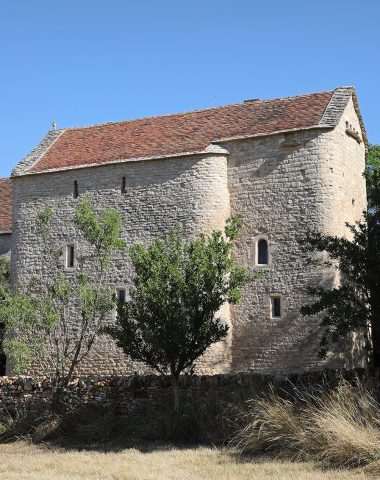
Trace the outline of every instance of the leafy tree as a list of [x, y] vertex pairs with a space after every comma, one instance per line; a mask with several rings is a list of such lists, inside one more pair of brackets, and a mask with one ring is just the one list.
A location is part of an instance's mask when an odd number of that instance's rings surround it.
[[10, 269], [10, 263], [8, 258], [4, 257], [0, 258], [0, 290], [3, 288], [7, 289], [9, 287]]
[[304, 245], [305, 250], [311, 253], [316, 252], [326, 252], [328, 260], [314, 260], [310, 258], [312, 262], [320, 263], [337, 268], [340, 273], [341, 283], [338, 287], [330, 289], [319, 287], [309, 286], [308, 293], [316, 297], [316, 302], [301, 307], [301, 312], [305, 315], [323, 314], [321, 324], [324, 332], [321, 338], [321, 356], [325, 356], [329, 342], [333, 343], [353, 332], [363, 332], [366, 338], [368, 347], [372, 352], [372, 358], [374, 367], [380, 367], [380, 146], [371, 146], [366, 159], [365, 179], [367, 184], [368, 210], [364, 214], [364, 219], [353, 225], [346, 224], [352, 234], [352, 239], [343, 238], [322, 234], [318, 232], [309, 232]]
[[0, 317], [6, 320], [6, 330], [9, 334], [4, 343], [4, 349], [16, 372], [21, 373], [32, 363], [37, 363], [51, 379], [53, 384], [53, 407], [57, 409], [78, 366], [89, 353], [105, 321], [107, 313], [114, 308], [114, 299], [111, 291], [105, 281], [111, 258], [114, 253], [124, 247], [125, 243], [120, 237], [121, 227], [120, 215], [113, 209], [105, 210], [100, 217], [93, 210], [87, 198], [76, 207], [74, 224], [78, 232], [89, 246], [89, 254], [77, 256], [77, 266], [70, 275], [63, 269], [62, 249], [57, 249], [52, 234], [53, 211], [49, 207], [37, 213], [35, 228], [42, 245], [42, 257], [40, 275], [32, 280], [25, 293], [20, 291], [6, 293], [0, 307]]
[[[8, 258], [4, 257], [0, 257], [0, 307], [7, 296], [9, 292], [10, 286], [10, 263]], [[3, 367], [6, 361], [3, 346], [4, 339], [5, 333], [5, 325], [0, 316], [0, 362]]]
[[179, 376], [182, 371], [192, 368], [196, 359], [200, 357], [210, 345], [226, 337], [228, 328], [217, 313], [225, 302], [236, 304], [240, 298], [242, 285], [248, 281], [250, 275], [242, 268], [237, 267], [231, 256], [231, 250], [241, 225], [237, 217], [233, 217], [228, 220], [224, 231], [213, 231], [210, 236], [202, 235], [186, 245], [177, 232], [171, 231], [164, 240], [156, 239], [148, 248], [138, 245], [131, 248], [130, 252], [134, 270], [133, 287], [130, 294], [132, 298], [119, 308], [116, 325], [105, 327], [105, 332], [112, 336], [125, 353], [134, 360], [143, 362], [163, 374], [170, 373], [173, 385], [175, 409], [179, 410]]

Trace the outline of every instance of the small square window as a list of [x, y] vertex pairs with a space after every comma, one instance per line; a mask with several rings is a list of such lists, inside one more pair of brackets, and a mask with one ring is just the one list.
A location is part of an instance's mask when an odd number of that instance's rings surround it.
[[117, 292], [117, 305], [119, 306], [123, 306], [126, 302], [126, 289], [122, 288], [118, 289], [117, 288], [116, 294]]
[[281, 317], [281, 298], [278, 296], [274, 296], [276, 297], [271, 297], [271, 317], [273, 318], [277, 318]]
[[67, 245], [66, 247], [65, 264], [66, 268], [72, 268], [74, 267], [75, 253], [74, 245]]

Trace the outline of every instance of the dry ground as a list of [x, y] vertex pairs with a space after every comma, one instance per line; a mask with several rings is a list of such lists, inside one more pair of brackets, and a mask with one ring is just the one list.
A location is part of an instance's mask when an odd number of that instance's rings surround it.
[[105, 453], [90, 451], [69, 451], [33, 446], [23, 442], [18, 442], [0, 446], [0, 480], [134, 480], [289, 480], [361, 480], [369, 478], [362, 473], [345, 471], [321, 471], [314, 464], [304, 463], [290, 463], [268, 460], [255, 462], [232, 456], [227, 451], [206, 448], [190, 449], [171, 449], [150, 451], [146, 453], [133, 449], [129, 449], [116, 453]]

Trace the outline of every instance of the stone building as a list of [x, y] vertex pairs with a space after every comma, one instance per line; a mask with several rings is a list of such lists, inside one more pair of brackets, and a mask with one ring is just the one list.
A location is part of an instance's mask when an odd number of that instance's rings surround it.
[[[268, 100], [251, 99], [243, 103], [196, 111], [86, 127], [52, 130], [32, 152], [16, 166], [12, 174], [13, 192], [12, 280], [20, 289], [26, 286], [40, 264], [41, 246], [33, 231], [36, 212], [47, 205], [56, 212], [53, 229], [56, 242], [67, 253], [61, 257], [68, 277], [75, 271], [75, 258], [85, 247], [74, 231], [73, 214], [78, 201], [86, 194], [96, 208], [114, 207], [122, 214], [123, 236], [127, 242], [149, 244], [155, 237], [164, 235], [170, 227], [179, 228], [187, 238], [222, 227], [229, 214], [238, 214], [243, 222], [243, 229], [233, 254], [239, 263], [253, 273], [263, 269], [263, 277], [245, 287], [241, 304], [224, 310], [225, 320], [231, 323], [231, 337], [210, 349], [197, 365], [200, 372], [240, 371], [253, 370], [262, 372], [306, 370], [324, 366], [336, 367], [360, 365], [364, 360], [354, 343], [342, 345], [322, 362], [318, 359], [318, 320], [302, 317], [299, 308], [307, 300], [306, 287], [311, 281], [331, 286], [337, 281], [335, 272], [318, 270], [306, 265], [298, 240], [309, 228], [337, 235], [349, 234], [344, 223], [359, 220], [366, 205], [365, 183], [362, 175], [367, 139], [353, 87], [339, 87], [332, 91]], [[82, 367], [82, 373], [126, 373], [143, 370], [122, 355], [110, 338], [102, 338], [95, 346], [91, 356]], [[115, 257], [108, 281], [113, 288], [128, 292], [132, 272], [127, 253]], [[9, 181], [2, 181], [2, 198], [8, 194]], [[10, 215], [1, 226], [10, 235]]]
[[6, 256], [10, 256], [11, 246], [12, 217], [12, 184], [10, 179], [0, 179], [0, 257]]

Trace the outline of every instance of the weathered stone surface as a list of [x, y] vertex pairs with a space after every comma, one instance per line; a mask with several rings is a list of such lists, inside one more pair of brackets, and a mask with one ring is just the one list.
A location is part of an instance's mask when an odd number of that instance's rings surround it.
[[[12, 260], [12, 282], [24, 289], [34, 275], [49, 276], [49, 266], [41, 264], [41, 245], [33, 230], [37, 211], [47, 205], [56, 211], [53, 228], [57, 246], [75, 242], [77, 251], [83, 253], [86, 247], [82, 239], [76, 237], [73, 225], [74, 211], [78, 201], [73, 198], [73, 182], [78, 181], [80, 199], [85, 193], [98, 210], [112, 206], [121, 212], [123, 223], [123, 237], [131, 244], [139, 242], [147, 246], [155, 237], [164, 235], [170, 227], [178, 227], [186, 238], [192, 238], [200, 233], [223, 227], [225, 219], [232, 213], [240, 215], [244, 226], [233, 255], [239, 263], [253, 273], [260, 269], [265, 271], [264, 276], [246, 287], [240, 305], [223, 311], [224, 318], [232, 325], [231, 337], [210, 349], [197, 365], [198, 373], [241, 371], [275, 372], [314, 369], [321, 367], [351, 367], [364, 364], [365, 359], [358, 338], [353, 345], [342, 344], [322, 363], [317, 358], [319, 332], [318, 321], [300, 317], [299, 308], [307, 300], [306, 287], [310, 281], [331, 286], [339, 281], [335, 270], [325, 271], [305, 266], [298, 239], [310, 228], [336, 235], [349, 235], [344, 223], [359, 220], [365, 207], [365, 183], [363, 177], [365, 146], [346, 134], [346, 121], [361, 133], [360, 123], [352, 98], [345, 90], [326, 111], [325, 124], [313, 129], [219, 142], [222, 149], [202, 155], [113, 164], [24, 176], [21, 164], [14, 179], [14, 220]], [[147, 372], [146, 368], [127, 360], [108, 337], [102, 337], [81, 367], [80, 374], [121, 374]], [[127, 252], [114, 257], [108, 281], [113, 287], [129, 287], [132, 273]], [[257, 240], [263, 236], [269, 240], [269, 265], [265, 269], [257, 266]], [[270, 318], [270, 295], [282, 296], [282, 318]], [[121, 193], [122, 176], [126, 178], [126, 194]], [[28, 168], [39, 152], [27, 160], [23, 168]], [[29, 373], [39, 373], [37, 365]]]
[[[302, 390], [306, 389], [319, 391], [335, 387], [343, 379], [353, 383], [359, 378], [372, 381], [375, 386], [375, 379], [370, 379], [368, 372], [363, 369], [357, 369], [350, 371], [336, 369], [310, 372], [276, 375], [268, 375], [252, 373], [239, 373], [208, 376], [184, 375], [180, 377], [180, 392], [183, 402], [209, 398], [213, 399], [217, 398], [219, 402], [233, 402], [235, 397], [239, 401], [243, 398], [251, 398], [256, 394], [262, 394], [271, 385], [283, 394], [292, 394], [295, 388]], [[139, 376], [109, 376], [83, 377], [74, 379], [70, 386], [70, 390], [85, 404], [107, 407], [111, 406], [120, 414], [128, 413], [143, 406], [171, 405], [173, 395], [170, 377], [153, 375]], [[52, 391], [50, 382], [45, 377], [0, 377], [0, 414], [11, 415], [15, 412], [25, 409], [37, 415], [48, 411], [51, 406]]]
[[[73, 223], [75, 207], [85, 193], [98, 211], [110, 207], [116, 208], [121, 214], [123, 223], [122, 235], [128, 244], [142, 243], [147, 246], [156, 236], [163, 236], [171, 227], [179, 229], [186, 238], [193, 238], [201, 232], [209, 232], [215, 228], [223, 228], [225, 220], [230, 214], [227, 181], [227, 162], [225, 154], [208, 153], [202, 156], [121, 164], [40, 175], [14, 177], [14, 223], [12, 259], [12, 282], [21, 288], [26, 288], [33, 276], [49, 276], [49, 265], [43, 265], [40, 260], [43, 247], [35, 233], [34, 226], [37, 212], [47, 206], [53, 208], [55, 213], [52, 228], [57, 247], [74, 242], [78, 252], [84, 253], [87, 247], [82, 238], [77, 238]], [[99, 373], [104, 374], [143, 372], [145, 368], [128, 360], [109, 337], [103, 336], [95, 346], [91, 355], [81, 367], [81, 374]], [[115, 288], [128, 287], [132, 274], [130, 260], [126, 250], [114, 257], [107, 281]], [[227, 340], [207, 353], [202, 364], [208, 369], [228, 370], [230, 363], [230, 352]], [[77, 200], [73, 198], [74, 179], [78, 182], [80, 196]], [[121, 193], [122, 176], [126, 177], [126, 194]], [[222, 312], [227, 322], [229, 315], [229, 308], [225, 307]], [[72, 271], [66, 270], [67, 276], [74, 275]], [[30, 372], [38, 372], [38, 366]]]
[[[301, 317], [299, 307], [307, 301], [306, 287], [311, 280], [326, 286], [331, 286], [338, 281], [335, 270], [324, 271], [305, 265], [305, 256], [298, 241], [309, 228], [340, 236], [350, 234], [344, 222], [353, 223], [360, 218], [366, 205], [365, 182], [363, 178], [365, 147], [348, 136], [345, 131], [347, 121], [360, 129], [352, 100], [349, 100], [339, 123], [335, 129], [323, 132], [310, 130], [289, 135], [233, 142], [229, 143], [228, 176], [231, 211], [242, 218], [244, 227], [234, 254], [237, 261], [251, 271], [264, 270], [263, 278], [246, 287], [240, 305], [230, 309], [233, 328], [232, 353], [232, 371], [251, 370], [266, 372], [296, 370], [321, 366], [337, 367], [363, 365], [364, 359], [360, 347], [343, 344], [322, 363], [318, 358], [319, 321]], [[264, 233], [269, 241], [269, 267], [263, 269], [256, 266], [256, 242]], [[281, 294], [284, 313], [281, 318], [270, 318], [270, 294]], [[290, 137], [301, 145], [292, 149], [282, 149], [281, 144]]]
[[0, 233], [0, 257], [5, 256], [10, 257], [12, 245], [12, 237], [11, 233]]

